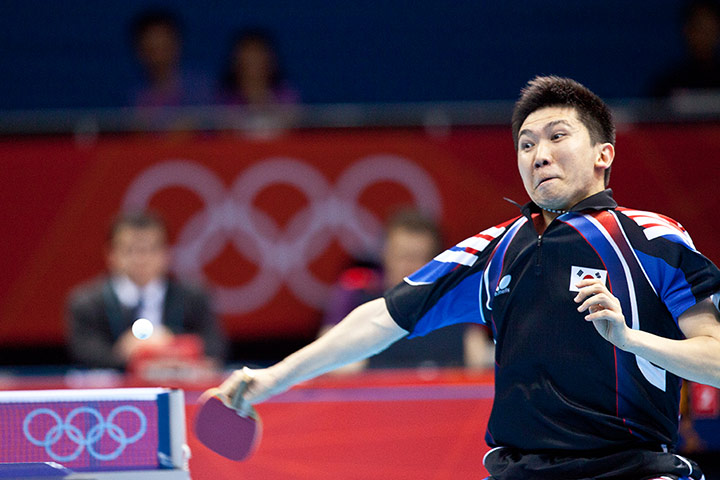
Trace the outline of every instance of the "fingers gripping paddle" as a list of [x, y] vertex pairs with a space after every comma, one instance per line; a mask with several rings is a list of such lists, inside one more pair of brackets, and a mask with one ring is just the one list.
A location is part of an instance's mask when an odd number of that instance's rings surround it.
[[[228, 398], [217, 388], [210, 388], [203, 393], [198, 401], [200, 405], [195, 420], [194, 428], [197, 438], [206, 446], [218, 454], [231, 460], [240, 461], [247, 459], [255, 450], [259, 444], [262, 433], [262, 423], [255, 409], [250, 406], [243, 406], [243, 396], [253, 378], [248, 371], [244, 369], [245, 374], [235, 394], [228, 405]], [[239, 413], [243, 409], [243, 416]]]

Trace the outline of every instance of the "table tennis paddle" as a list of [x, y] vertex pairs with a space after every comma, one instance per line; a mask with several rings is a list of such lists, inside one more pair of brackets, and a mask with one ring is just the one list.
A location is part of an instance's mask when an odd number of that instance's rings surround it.
[[254, 408], [250, 407], [247, 416], [242, 416], [238, 413], [242, 404], [243, 396], [253, 376], [246, 372], [244, 377], [232, 399], [228, 399], [218, 388], [211, 388], [205, 391], [197, 401], [200, 405], [195, 419], [194, 428], [195, 433], [200, 442], [213, 451], [226, 458], [237, 461], [245, 460], [254, 453], [260, 442], [262, 434], [262, 422]]

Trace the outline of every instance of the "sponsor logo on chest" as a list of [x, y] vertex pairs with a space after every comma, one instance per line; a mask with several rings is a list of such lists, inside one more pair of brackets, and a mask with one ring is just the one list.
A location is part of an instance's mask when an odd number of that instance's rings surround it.
[[510, 291], [509, 286], [512, 278], [509, 274], [502, 277], [499, 282], [495, 291], [494, 296], [497, 296], [508, 293]]

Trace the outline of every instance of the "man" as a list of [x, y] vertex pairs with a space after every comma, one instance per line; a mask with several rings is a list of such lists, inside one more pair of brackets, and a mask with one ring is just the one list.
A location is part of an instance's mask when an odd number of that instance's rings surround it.
[[720, 90], [720, 6], [716, 0], [691, 0], [684, 2], [682, 13], [682, 33], [686, 55], [677, 63], [673, 65], [656, 80], [650, 93], [654, 96], [661, 97], [679, 97], [696, 94], [702, 95]]
[[[110, 274], [75, 290], [70, 297], [68, 312], [69, 322], [69, 341], [72, 357], [82, 365], [99, 368], [125, 368], [138, 351], [153, 346], [159, 348], [170, 345], [177, 334], [184, 333], [196, 334], [202, 339], [206, 355], [218, 362], [223, 359], [226, 347], [225, 340], [211, 309], [209, 297], [202, 289], [176, 281], [168, 276], [170, 258], [165, 224], [160, 217], [142, 212], [120, 214], [109, 231], [107, 262]], [[146, 340], [136, 339], [130, 328], [137, 318], [147, 318], [155, 325], [152, 335]]]
[[[597, 96], [573, 80], [555, 77], [539, 77], [528, 83], [514, 109], [512, 127], [520, 175], [532, 201], [520, 209], [523, 215], [486, 230], [448, 250], [379, 299], [360, 306], [327, 335], [270, 368], [256, 371], [244, 400], [255, 404], [301, 381], [382, 349], [404, 335], [421, 335], [441, 326], [469, 320], [490, 326], [496, 343], [495, 397], [485, 440], [493, 447], [484, 460], [492, 479], [601, 479], [703, 478], [696, 464], [672, 453], [677, 437], [680, 377], [720, 387], [720, 316], [708, 297], [720, 289], [720, 270], [695, 250], [687, 234], [677, 222], [661, 215], [618, 207], [606, 187], [614, 155], [614, 129], [608, 108]], [[233, 394], [243, 374], [236, 371], [221, 387], [227, 395]]]
[[141, 13], [132, 21], [131, 30], [133, 45], [144, 76], [142, 85], [132, 92], [131, 104], [140, 107], [170, 107], [211, 103], [212, 99], [210, 83], [205, 76], [185, 69], [182, 64], [182, 34], [179, 20], [170, 11], [158, 10], [149, 10]]

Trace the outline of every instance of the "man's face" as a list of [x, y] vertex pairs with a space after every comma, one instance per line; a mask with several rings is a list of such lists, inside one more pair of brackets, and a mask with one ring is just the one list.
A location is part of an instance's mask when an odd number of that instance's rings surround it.
[[588, 130], [580, 120], [575, 109], [568, 107], [546, 107], [531, 113], [525, 120], [520, 129], [518, 140], [518, 167], [524, 186], [530, 197], [539, 206], [552, 209], [567, 209], [589, 196], [604, 190], [604, 170], [610, 166], [615, 151], [610, 143], [593, 145]]
[[149, 70], [151, 74], [159, 75], [175, 67], [179, 60], [180, 54], [180, 41], [176, 32], [170, 26], [159, 24], [150, 27], [143, 33], [139, 40], [138, 47], [139, 51], [138, 54], [140, 59]]
[[383, 265], [386, 287], [393, 286], [423, 266], [432, 259], [435, 254], [436, 243], [432, 235], [427, 232], [413, 231], [399, 226], [388, 233], [383, 252]]
[[144, 286], [153, 280], [164, 277], [168, 270], [169, 264], [169, 254], [163, 232], [159, 229], [154, 227], [142, 228], [137, 228], [126, 226], [117, 231], [114, 238], [108, 254], [108, 265], [113, 274], [127, 275], [137, 286]]
[[268, 83], [273, 74], [274, 66], [274, 60], [273, 55], [267, 46], [260, 42], [256, 41], [248, 41], [238, 47], [235, 52], [235, 67], [239, 77], [244, 74], [245, 80]]

